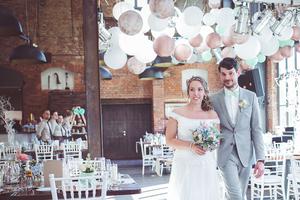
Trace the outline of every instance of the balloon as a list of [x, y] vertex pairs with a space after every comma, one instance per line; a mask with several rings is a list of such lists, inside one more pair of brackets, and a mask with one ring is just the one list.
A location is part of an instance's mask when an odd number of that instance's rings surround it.
[[236, 44], [235, 46], [235, 50], [238, 56], [243, 59], [251, 59], [256, 57], [260, 51], [261, 49], [261, 45], [257, 37], [253, 36], [250, 36], [248, 40], [248, 41], [243, 44]]
[[197, 34], [197, 35], [189, 40], [190, 45], [193, 47], [199, 47], [201, 44], [203, 40], [202, 36], [199, 34]]
[[265, 62], [266, 58], [266, 56], [264, 56], [264, 55], [260, 53], [259, 55], [258, 53], [257, 59], [258, 57], [258, 62], [261, 63]]
[[277, 52], [269, 57], [273, 62], [278, 62], [284, 59], [284, 58], [281, 54], [279, 49]]
[[187, 44], [181, 43], [183, 44], [179, 44], [175, 47], [174, 56], [177, 59], [175, 60], [182, 61], [186, 61], [191, 57], [193, 52], [191, 46], [190, 46]]
[[229, 36], [223, 36], [222, 39], [222, 41], [224, 45], [225, 46], [229, 47], [234, 45], [235, 44], [231, 37]]
[[151, 30], [151, 33], [154, 38], [156, 38], [162, 35], [167, 35], [171, 37], [173, 37], [175, 33], [175, 28], [173, 27], [168, 27], [166, 28], [161, 31], [157, 31]]
[[155, 39], [153, 43], [153, 48], [155, 52], [158, 55], [162, 57], [166, 57], [172, 55], [173, 52], [175, 47], [175, 41], [170, 37], [166, 35], [162, 35]]
[[119, 69], [125, 66], [125, 65], [127, 61], [127, 57], [126, 55], [121, 49], [117, 48], [112, 48], [105, 52], [104, 57], [104, 61], [107, 66], [113, 69]]
[[143, 20], [139, 13], [135, 12], [137, 11], [130, 10], [121, 14], [120, 18], [119, 16], [118, 25], [119, 27], [122, 32], [128, 35], [134, 35], [140, 32], [143, 26]]
[[293, 32], [292, 39], [295, 40], [300, 40], [300, 27], [298, 26], [293, 26], [292, 29], [293, 27]]
[[221, 54], [222, 58], [229, 57], [231, 58], [235, 58], [236, 56], [236, 54], [233, 47], [225, 47], [221, 52]]
[[291, 27], [285, 27], [281, 32], [279, 36], [276, 37], [281, 40], [286, 40], [291, 39], [291, 38], [293, 34], [293, 28]]
[[120, 2], [116, 4], [115, 4], [113, 8], [113, 15], [116, 20], [118, 20], [122, 13], [123, 13], [129, 10], [133, 10], [133, 6], [128, 3], [124, 2]]
[[108, 28], [108, 32], [110, 32], [112, 36], [111, 35], [110, 43], [114, 46], [119, 46], [119, 36], [121, 31], [120, 31], [119, 27], [113, 27], [109, 29]]
[[192, 26], [187, 25], [184, 21], [183, 16], [182, 14], [178, 19], [176, 25], [176, 29], [178, 33], [179, 34], [183, 37], [187, 38], [191, 38], [197, 35], [201, 29], [202, 25], [200, 23], [197, 27], [196, 25]]
[[149, 6], [152, 14], [153, 14], [157, 17], [161, 19], [164, 19], [169, 17], [174, 16], [175, 12], [174, 8], [174, 4], [173, 0], [150, 0], [149, 2]]
[[276, 37], [274, 36], [273, 36], [268, 40], [261, 40], [261, 39], [259, 40], [261, 45], [261, 53], [266, 56], [270, 56], [276, 53], [279, 47], [279, 43]]
[[209, 0], [209, 2], [208, 3], [210, 8], [219, 8], [221, 4], [220, 0]]
[[240, 63], [240, 68], [244, 71], [249, 71], [251, 68], [251, 66], [247, 64], [243, 59]]
[[210, 50], [203, 52], [201, 55], [203, 61], [207, 62], [211, 60], [212, 59], [212, 55], [210, 51]]
[[143, 63], [148, 63], [153, 61], [157, 56], [157, 55], [154, 51], [153, 46], [153, 42], [146, 38], [146, 39], [142, 41], [143, 50], [139, 51], [135, 54], [136, 59]]
[[220, 10], [220, 14], [219, 12], [218, 16], [216, 20], [217, 24], [221, 25], [225, 28], [230, 27], [237, 22], [235, 22], [235, 17], [233, 9], [226, 7], [221, 9]]
[[214, 49], [220, 47], [221, 47], [222, 43], [222, 40], [220, 35], [216, 33], [211, 33], [207, 35], [206, 39], [206, 43], [208, 47]]
[[136, 74], [141, 74], [146, 68], [146, 64], [141, 62], [134, 57], [132, 57], [128, 59], [127, 64], [128, 69], [131, 73]]
[[225, 34], [225, 30], [222, 26], [218, 25], [215, 27], [215, 30], [218, 34], [223, 36]]
[[148, 19], [148, 23], [151, 30], [157, 31], [161, 31], [165, 29], [166, 27], [167, 29], [168, 23], [168, 19], [161, 19], [152, 14], [151, 13]]
[[282, 56], [286, 58], [288, 58], [292, 56], [292, 48], [290, 46], [286, 46], [284, 47], [283, 47], [279, 49]]
[[214, 30], [209, 26], [204, 26], [206, 25], [202, 26], [201, 25], [200, 32], [200, 33], [204, 41], [206, 41], [206, 38], [209, 34], [214, 32]]
[[119, 45], [120, 49], [124, 51], [126, 54], [131, 55], [137, 55], [139, 52], [144, 50], [143, 41], [144, 41], [148, 38], [142, 34], [137, 34], [133, 36], [128, 35], [123, 33], [120, 33], [119, 38]]
[[208, 13], [204, 14], [204, 15], [202, 19], [202, 20], [205, 25], [211, 26], [215, 24], [216, 23], [216, 19], [214, 18], [212, 13]]
[[195, 6], [190, 6], [185, 9], [182, 14], [183, 14], [183, 18], [185, 23], [186, 24], [190, 26], [198, 25], [201, 24], [204, 13], [203, 12], [199, 7]]
[[254, 66], [258, 63], [258, 58], [257, 57], [252, 59], [247, 59], [245, 62], [247, 65]]

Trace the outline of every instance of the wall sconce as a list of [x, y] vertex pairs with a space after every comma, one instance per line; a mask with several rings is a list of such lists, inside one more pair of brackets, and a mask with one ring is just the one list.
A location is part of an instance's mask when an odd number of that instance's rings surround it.
[[274, 23], [270, 28], [275, 35], [281, 35], [281, 32], [292, 22], [293, 16], [293, 12], [290, 10], [286, 10], [283, 15], [282, 17], [281, 17], [276, 21]]
[[268, 25], [272, 18], [273, 17], [272, 12], [271, 10], [267, 9], [260, 13], [260, 15], [256, 18], [258, 19], [254, 21], [253, 24], [252, 28], [254, 33], [259, 34], [260, 34], [263, 29]]
[[243, 3], [242, 6], [239, 7], [237, 13], [237, 21], [234, 32], [240, 34], [248, 34], [249, 30], [249, 9], [247, 4], [245, 3]]

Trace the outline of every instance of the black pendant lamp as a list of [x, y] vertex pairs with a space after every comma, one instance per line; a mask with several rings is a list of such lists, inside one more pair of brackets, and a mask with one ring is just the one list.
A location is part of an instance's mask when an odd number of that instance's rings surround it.
[[153, 64], [152, 65], [156, 67], [165, 68], [175, 65], [172, 63], [172, 59], [171, 56], [165, 57], [157, 56], [153, 62]]
[[20, 64], [36, 64], [47, 63], [47, 60], [45, 55], [43, 51], [42, 51], [37, 47], [33, 46], [30, 42], [29, 44], [24, 44], [19, 46], [14, 49], [13, 50], [9, 58], [11, 63]]
[[0, 7], [0, 37], [14, 36], [18, 36], [22, 34], [23, 34], [22, 26], [21, 25], [18, 19], [10, 12], [5, 8], [1, 6]]
[[107, 68], [99, 66], [101, 67], [99, 67], [100, 75], [102, 80], [111, 80], [112, 78], [112, 74]]
[[163, 72], [160, 68], [152, 66], [147, 68], [146, 68], [144, 72], [140, 74], [139, 75], [139, 79], [142, 80], [150, 80], [163, 79], [163, 77], [164, 79]]

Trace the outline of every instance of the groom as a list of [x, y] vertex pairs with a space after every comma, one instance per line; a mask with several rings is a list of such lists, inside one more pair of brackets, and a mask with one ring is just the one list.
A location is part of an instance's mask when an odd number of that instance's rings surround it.
[[246, 193], [247, 186], [253, 159], [253, 148], [255, 152], [256, 162], [254, 172], [256, 177], [263, 175], [264, 169], [264, 146], [259, 111], [258, 100], [255, 93], [238, 86], [238, 77], [240, 73], [238, 70], [238, 64], [236, 60], [231, 58], [224, 58], [220, 63], [218, 67], [220, 78], [224, 88], [211, 96], [212, 104], [220, 119], [220, 123], [222, 139], [218, 152], [218, 164], [223, 176], [226, 188], [226, 198], [229, 200], [243, 200]]

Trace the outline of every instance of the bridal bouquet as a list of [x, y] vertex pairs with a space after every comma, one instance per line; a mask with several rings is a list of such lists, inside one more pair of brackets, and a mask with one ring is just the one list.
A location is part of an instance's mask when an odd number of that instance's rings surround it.
[[206, 150], [211, 151], [215, 150], [219, 146], [220, 142], [220, 133], [216, 125], [214, 124], [201, 123], [199, 127], [195, 129], [192, 133], [195, 144]]

